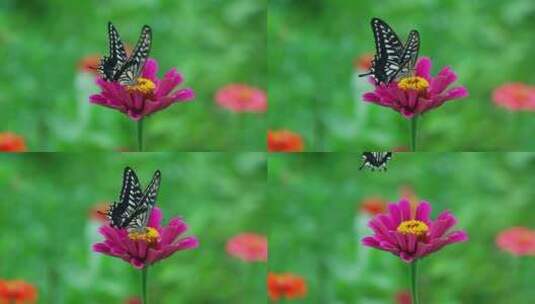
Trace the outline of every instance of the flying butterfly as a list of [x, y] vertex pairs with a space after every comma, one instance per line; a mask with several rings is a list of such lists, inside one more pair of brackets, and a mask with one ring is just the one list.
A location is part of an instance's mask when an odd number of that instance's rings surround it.
[[362, 163], [358, 170], [362, 170], [365, 166], [369, 168], [373, 171], [377, 170], [381, 171], [382, 170], [387, 171], [387, 165], [388, 161], [392, 158], [392, 152], [362, 152]]
[[113, 203], [106, 212], [107, 217], [110, 222], [111, 227], [122, 229], [126, 228], [129, 231], [141, 231], [146, 228], [151, 212], [155, 204], [161, 180], [161, 174], [159, 170], [155, 172], [150, 183], [142, 193], [139, 180], [133, 169], [127, 166], [124, 170], [122, 186], [118, 201]]
[[149, 26], [144, 25], [141, 31], [140, 36], [136, 45], [130, 56], [128, 56], [119, 34], [114, 25], [108, 21], [108, 33], [109, 55], [101, 58], [99, 67], [97, 68], [104, 80], [112, 82], [118, 82], [123, 85], [131, 85], [135, 84], [141, 73], [151, 50], [152, 36], [152, 31]]
[[376, 52], [369, 72], [364, 74], [360, 74], [359, 77], [371, 75], [379, 85], [384, 84], [388, 84], [395, 80], [411, 74], [415, 66], [418, 55], [420, 44], [420, 37], [417, 30], [411, 30], [407, 39], [405, 46], [391, 27], [385, 22], [378, 18], [372, 18], [371, 22], [371, 26], [375, 41]]

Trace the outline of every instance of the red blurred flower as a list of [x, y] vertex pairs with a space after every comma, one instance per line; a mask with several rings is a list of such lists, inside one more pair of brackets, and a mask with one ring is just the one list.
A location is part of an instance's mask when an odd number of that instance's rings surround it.
[[20, 136], [10, 132], [1, 132], [0, 135], [0, 151], [7, 152], [23, 152], [27, 150], [26, 145], [23, 137]]
[[401, 291], [396, 293], [395, 298], [397, 304], [412, 304], [412, 301], [410, 293], [407, 291]]
[[496, 243], [499, 248], [510, 253], [511, 254], [517, 256], [535, 256], [535, 231], [529, 229], [525, 227], [514, 227], [501, 231], [496, 238]]
[[355, 69], [362, 71], [366, 71], [370, 70], [373, 58], [373, 54], [369, 53], [364, 53], [353, 60], [353, 65]]
[[98, 74], [97, 67], [99, 66], [100, 62], [100, 57], [102, 57], [98, 54], [93, 54], [83, 57], [77, 64], [77, 68], [79, 71], [92, 73], [92, 74], [96, 75]]
[[305, 280], [301, 276], [291, 273], [286, 273], [278, 274], [269, 272], [268, 276], [267, 285], [270, 299], [276, 301], [283, 298], [287, 299], [291, 299], [304, 298], [307, 293], [307, 286]]
[[267, 109], [267, 98], [266, 94], [263, 90], [244, 84], [229, 84], [219, 89], [216, 94], [215, 99], [218, 105], [233, 112], [265, 112]]
[[302, 139], [300, 135], [296, 133], [292, 132], [288, 130], [279, 130], [275, 131], [268, 131], [267, 142], [268, 147], [268, 151], [273, 152], [302, 152], [304, 148], [304, 144]]
[[0, 280], [0, 304], [9, 304], [14, 303], [18, 304], [35, 303], [37, 299], [37, 289], [33, 285], [21, 280], [16, 280], [10, 281], [4, 280]]
[[492, 96], [493, 100], [497, 105], [512, 111], [535, 111], [535, 86], [531, 86], [526, 84], [520, 83], [508, 83], [494, 89]]
[[380, 198], [375, 197], [371, 197], [369, 198], [365, 198], [360, 205], [360, 209], [362, 213], [363, 212], [373, 216], [384, 212], [386, 208], [386, 201]]
[[142, 302], [140, 298], [135, 296], [128, 298], [124, 301], [124, 304], [142, 304]]
[[109, 207], [109, 204], [105, 202], [101, 202], [94, 205], [93, 205], [89, 211], [89, 215], [90, 219], [103, 223], [107, 221], [107, 218], [106, 213]]
[[263, 262], [267, 261], [268, 255], [268, 241], [265, 236], [253, 233], [241, 233], [228, 240], [226, 246], [226, 250], [228, 254], [241, 260], [247, 262], [254, 262], [258, 261]]

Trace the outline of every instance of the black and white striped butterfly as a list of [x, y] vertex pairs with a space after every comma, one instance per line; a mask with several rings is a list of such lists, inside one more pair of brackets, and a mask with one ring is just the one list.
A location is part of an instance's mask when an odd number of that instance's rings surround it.
[[417, 30], [411, 30], [404, 46], [400, 39], [390, 26], [385, 22], [378, 18], [372, 18], [371, 22], [371, 26], [375, 41], [376, 52], [369, 72], [358, 76], [360, 77], [370, 75], [374, 78], [378, 85], [391, 83], [394, 80], [410, 75], [415, 66], [418, 55], [420, 44], [420, 38]]
[[388, 162], [392, 157], [392, 152], [363, 152], [362, 155], [362, 163], [359, 169], [360, 170], [366, 167], [370, 168], [373, 171], [378, 170], [382, 170], [387, 171], [387, 167], [386, 167]]
[[115, 228], [122, 229], [126, 228], [129, 231], [143, 231], [146, 227], [151, 213], [156, 201], [161, 179], [161, 174], [159, 170], [155, 172], [150, 183], [146, 188], [144, 192], [141, 191], [141, 186], [138, 178], [135, 172], [129, 167], [124, 168], [122, 187], [118, 201], [113, 203], [109, 208], [106, 213], [111, 226]]
[[152, 32], [150, 26], [144, 25], [137, 43], [131, 55], [128, 56], [117, 30], [110, 21], [108, 24], [108, 33], [109, 55], [101, 58], [99, 67], [97, 68], [104, 80], [112, 82], [118, 82], [124, 85], [131, 85], [135, 84], [141, 73], [151, 50], [152, 36]]

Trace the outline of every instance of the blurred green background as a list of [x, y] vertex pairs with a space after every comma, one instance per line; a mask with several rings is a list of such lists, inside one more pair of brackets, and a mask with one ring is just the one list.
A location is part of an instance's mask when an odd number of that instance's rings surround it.
[[15, 155], [0, 155], [0, 231], [0, 279], [23, 279], [37, 286], [40, 303], [123, 303], [126, 298], [140, 293], [140, 272], [121, 260], [91, 252], [91, 244], [102, 239], [96, 231], [98, 225], [89, 219], [89, 211], [95, 203], [117, 199], [121, 185], [123, 168], [127, 165], [133, 167], [139, 175], [142, 185], [146, 185], [156, 169], [162, 170], [162, 182], [157, 204], [163, 210], [165, 223], [173, 216], [182, 216], [190, 228], [186, 235], [196, 235], [201, 243], [197, 249], [180, 252], [152, 266], [149, 272], [149, 295], [152, 303], [261, 303], [266, 297], [265, 285], [266, 263], [247, 264], [227, 255], [225, 251], [225, 244], [228, 239], [241, 232], [248, 231], [267, 234], [265, 211], [266, 160], [262, 153], [229, 154], [213, 153], [151, 153], [95, 154], [91, 155], [34, 153]]
[[531, 303], [535, 296], [535, 292], [530, 285], [535, 274], [535, 258], [516, 258], [498, 249], [494, 243], [496, 235], [501, 231], [512, 226], [535, 228], [534, 187], [535, 154], [525, 153], [498, 154], [494, 153], [396, 153], [390, 162], [388, 172], [358, 171], [361, 155], [340, 153], [336, 154], [271, 155], [269, 161], [269, 216], [271, 224], [269, 272], [292, 272], [302, 275], [310, 285], [307, 299], [291, 303], [362, 303], [371, 304], [394, 303], [394, 294], [409, 288], [408, 267], [397, 257], [389, 253], [364, 247], [359, 243], [362, 237], [371, 233], [366, 226], [369, 217], [359, 211], [361, 202], [366, 198], [379, 197], [391, 202], [400, 199], [400, 189], [410, 187], [419, 199], [429, 201], [433, 206], [432, 219], [448, 208], [458, 219], [457, 229], [465, 229], [471, 239], [467, 242], [450, 245], [420, 261], [421, 303], [459, 304], [464, 303]]
[[218, 107], [214, 102], [214, 95], [218, 88], [230, 83], [245, 83], [266, 90], [266, 0], [193, 1], [155, 0], [132, 1], [126, 0], [103, 1], [37, 0], [20, 1], [14, 0], [1, 0], [0, 5], [0, 105], [0, 131], [10, 131], [24, 136], [31, 151], [135, 150], [135, 124], [121, 113], [102, 107], [89, 104], [88, 95], [98, 92], [91, 74], [82, 74], [77, 69], [78, 62], [86, 55], [107, 53], [107, 22], [112, 21], [119, 31], [122, 39], [132, 47], [136, 44], [142, 24], [151, 25], [153, 32], [152, 57], [159, 61], [159, 77], [174, 66], [183, 73], [185, 80], [183, 87], [192, 87], [198, 95], [194, 102], [174, 105], [162, 112], [155, 113], [145, 123], [145, 145], [147, 151], [213, 151], [230, 150], [265, 151], [266, 115], [250, 113], [234, 113]]
[[535, 2], [531, 0], [498, 1], [456, 0], [359, 1], [347, 0], [320, 1], [273, 0], [269, 2], [268, 21], [268, 56], [270, 105], [269, 124], [270, 129], [286, 128], [304, 135], [307, 151], [337, 151], [386, 150], [408, 145], [409, 135], [408, 122], [393, 110], [362, 102], [360, 95], [371, 88], [364, 78], [358, 79], [352, 62], [361, 55], [376, 51], [369, 23], [373, 16], [379, 17], [388, 22], [404, 41], [412, 28], [419, 30], [422, 40], [420, 55], [429, 56], [433, 62], [433, 75], [444, 66], [450, 65], [459, 76], [457, 83], [468, 88], [470, 95], [467, 99], [452, 102], [423, 116], [420, 120], [419, 150], [428, 151], [523, 151], [535, 149], [535, 143], [531, 138], [531, 130], [535, 129], [535, 116], [529, 112], [511, 112], [495, 106], [491, 100], [492, 89], [506, 82], [535, 83], [534, 66]]

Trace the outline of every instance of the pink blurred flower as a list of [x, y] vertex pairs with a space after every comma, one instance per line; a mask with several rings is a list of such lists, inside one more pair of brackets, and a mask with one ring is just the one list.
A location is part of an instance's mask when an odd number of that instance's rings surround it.
[[109, 82], [97, 77], [96, 83], [102, 89], [101, 93], [90, 96], [90, 102], [114, 109], [126, 114], [132, 119], [137, 121], [155, 112], [162, 110], [175, 103], [189, 101], [195, 97], [193, 90], [189, 88], [174, 90], [176, 86], [180, 85], [183, 81], [182, 75], [173, 68], [166, 73], [162, 79], [158, 79], [156, 75], [158, 68], [156, 60], [149, 58], [146, 63], [140, 78], [137, 80], [137, 84], [132, 86], [122, 85], [117, 82]]
[[398, 204], [388, 204], [388, 214], [379, 214], [369, 221], [369, 225], [375, 235], [362, 238], [363, 245], [390, 252], [395, 255], [399, 256], [404, 262], [409, 263], [439, 250], [447, 245], [468, 240], [468, 235], [463, 231], [448, 232], [457, 222], [455, 217], [447, 211], [440, 214], [435, 221], [430, 220], [431, 207], [428, 202], [423, 201], [418, 205], [414, 214], [411, 211], [410, 202], [406, 199], [401, 199]]
[[432, 63], [430, 59], [426, 57], [422, 57], [418, 61], [415, 68], [415, 76], [404, 78], [398, 81], [393, 81], [387, 85], [377, 85], [372, 78], [372, 82], [375, 86], [374, 92], [368, 92], [363, 95], [363, 100], [377, 104], [385, 107], [389, 107], [398, 112], [407, 118], [424, 113], [440, 106], [447, 101], [467, 97], [468, 93], [467, 89], [461, 86], [447, 89], [449, 85], [456, 81], [457, 75], [448, 67], [443, 68], [436, 77], [431, 77], [430, 72]]
[[496, 238], [496, 243], [499, 248], [513, 255], [518, 256], [535, 256], [535, 231], [524, 227], [514, 227], [501, 231]]
[[152, 211], [145, 233], [132, 232], [128, 233], [126, 229], [119, 229], [113, 228], [108, 224], [102, 225], [99, 230], [104, 237], [105, 241], [93, 245], [93, 251], [107, 255], [120, 258], [125, 261], [131, 264], [136, 268], [141, 269], [168, 257], [176, 252], [181, 250], [192, 249], [198, 247], [199, 243], [197, 238], [193, 236], [180, 238], [181, 236], [188, 228], [185, 222], [181, 218], [175, 217], [170, 220], [168, 226], [162, 227], [161, 223], [163, 215], [159, 208], [155, 207]]
[[216, 94], [215, 99], [218, 105], [233, 112], [265, 112], [267, 109], [267, 97], [264, 91], [260, 89], [243, 84], [229, 84], [219, 89]]
[[241, 260], [247, 262], [257, 262], [255, 261], [265, 262], [267, 261], [268, 253], [268, 242], [265, 236], [253, 233], [241, 233], [228, 240], [226, 246], [226, 250], [228, 254]]
[[494, 89], [492, 96], [493, 100], [497, 105], [512, 111], [535, 111], [535, 86], [532, 86], [521, 83], [508, 83]]

